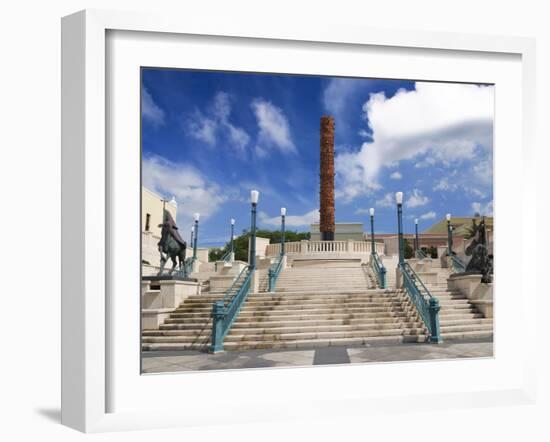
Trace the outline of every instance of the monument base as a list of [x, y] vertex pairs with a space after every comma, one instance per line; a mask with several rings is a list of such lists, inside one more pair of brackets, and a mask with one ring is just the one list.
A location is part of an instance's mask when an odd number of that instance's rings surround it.
[[175, 275], [163, 275], [159, 276], [143, 277], [141, 284], [142, 329], [157, 329], [182, 302], [190, 296], [196, 295], [200, 295], [201, 291], [200, 283], [196, 279], [188, 278], [182, 278]]

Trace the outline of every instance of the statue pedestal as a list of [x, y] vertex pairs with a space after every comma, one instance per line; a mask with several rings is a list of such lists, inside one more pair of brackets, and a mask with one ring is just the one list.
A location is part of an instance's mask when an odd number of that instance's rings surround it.
[[451, 275], [448, 280], [448, 287], [459, 291], [466, 296], [471, 303], [475, 305], [478, 310], [483, 314], [485, 318], [493, 318], [493, 283], [481, 283], [482, 275], [480, 274], [473, 274], [463, 273]]
[[201, 291], [200, 284], [196, 279], [175, 277], [162, 277], [147, 277], [143, 278], [141, 286], [142, 306], [142, 329], [157, 329], [171, 313], [187, 298], [192, 295], [199, 295]]

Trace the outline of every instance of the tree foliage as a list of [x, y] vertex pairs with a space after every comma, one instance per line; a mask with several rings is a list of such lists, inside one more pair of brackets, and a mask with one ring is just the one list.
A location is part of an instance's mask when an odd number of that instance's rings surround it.
[[[243, 229], [243, 233], [239, 236], [235, 238], [234, 243], [235, 260], [248, 262], [248, 249], [250, 232]], [[271, 244], [281, 243], [282, 236], [280, 230], [271, 231], [266, 229], [256, 230], [256, 236], [260, 238], [268, 238]], [[307, 240], [311, 237], [309, 232], [299, 232], [286, 230], [285, 233], [285, 242], [294, 242], [302, 240]], [[209, 257], [210, 261], [218, 261], [226, 252], [230, 250], [230, 242], [228, 242], [221, 248], [214, 248], [209, 250]]]
[[414, 251], [408, 240], [404, 238], [404, 257], [405, 259], [409, 259], [414, 257]]

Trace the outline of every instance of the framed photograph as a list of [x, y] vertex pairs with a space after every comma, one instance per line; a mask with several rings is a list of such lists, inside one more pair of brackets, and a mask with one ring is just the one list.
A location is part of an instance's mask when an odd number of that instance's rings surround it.
[[168, 17], [101, 11], [85, 11], [63, 18], [63, 49], [62, 418], [64, 424], [87, 432], [281, 419], [368, 414], [376, 410], [435, 409], [508, 403], [529, 403], [533, 398], [534, 370], [531, 358], [535, 325], [524, 312], [535, 295], [534, 279], [523, 276], [530, 251], [528, 219], [534, 216], [534, 177], [524, 174], [521, 166], [533, 151], [534, 43], [530, 39], [342, 28], [243, 27], [213, 26], [199, 20], [181, 23]]

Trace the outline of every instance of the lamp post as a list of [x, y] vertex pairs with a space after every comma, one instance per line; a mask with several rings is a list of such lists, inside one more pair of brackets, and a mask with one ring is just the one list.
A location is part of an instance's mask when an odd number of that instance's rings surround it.
[[374, 230], [374, 215], [375, 211], [374, 207], [369, 209], [370, 215], [371, 235], [371, 254], [374, 255], [375, 253], [375, 249]]
[[397, 205], [398, 225], [398, 236], [399, 258], [399, 265], [404, 264], [404, 254], [403, 233], [402, 216], [402, 212], [403, 192], [396, 192], [395, 196]]
[[285, 256], [285, 226], [286, 208], [282, 207], [280, 212], [281, 214], [281, 256]]
[[191, 227], [190, 242], [190, 246], [193, 247], [194, 243], [194, 230], [195, 230], [194, 226]]
[[446, 216], [447, 223], [448, 243], [448, 247], [447, 253], [448, 251], [448, 256], [452, 256], [452, 232], [451, 219], [451, 215], [449, 212]]
[[419, 244], [418, 227], [418, 218], [417, 218], [414, 220], [415, 224], [415, 253], [420, 249]]
[[233, 219], [230, 220], [231, 227], [231, 231], [230, 246], [230, 253], [233, 254], [234, 252], [234, 230], [235, 220]]
[[198, 229], [200, 214], [195, 212], [194, 217], [194, 224], [193, 253], [193, 260], [196, 260], [197, 256], [197, 252], [198, 234]]
[[259, 197], [259, 192], [256, 190], [252, 190], [250, 195], [251, 207], [251, 232], [250, 241], [249, 262], [249, 266], [251, 270], [255, 270], [256, 264], [256, 260], [255, 256], [256, 252], [256, 215], [257, 205]]

